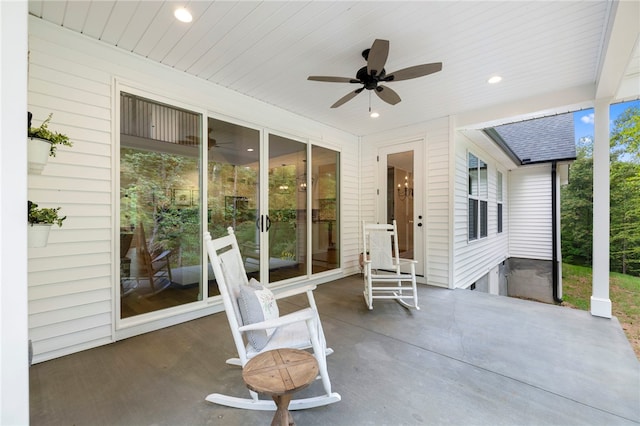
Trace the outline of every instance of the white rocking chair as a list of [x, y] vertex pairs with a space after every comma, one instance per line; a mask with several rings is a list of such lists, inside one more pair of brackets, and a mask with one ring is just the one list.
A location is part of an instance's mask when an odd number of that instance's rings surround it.
[[[392, 224], [367, 224], [363, 221], [363, 243], [364, 283], [364, 296], [368, 309], [373, 310], [373, 299], [394, 299], [405, 307], [419, 309], [416, 284], [415, 265], [418, 261], [400, 258], [399, 253], [397, 228], [395, 219]], [[406, 265], [409, 267], [410, 273], [402, 272], [401, 268]]]
[[[229, 235], [213, 240], [208, 231], [203, 235], [211, 264], [224, 305], [225, 310], [239, 358], [228, 359], [226, 363], [243, 367], [252, 357], [269, 350], [285, 348], [302, 349], [312, 349], [319, 366], [319, 374], [326, 394], [319, 396], [290, 400], [289, 410], [297, 410], [321, 406], [340, 401], [342, 396], [332, 391], [325, 357], [333, 352], [326, 344], [313, 294], [316, 285], [311, 285], [275, 295], [279, 299], [306, 292], [308, 299], [309, 307], [289, 314], [244, 326], [238, 301], [242, 286], [250, 287], [240, 250], [232, 227], [228, 228]], [[210, 402], [231, 407], [256, 410], [277, 410], [273, 400], [261, 400], [255, 392], [249, 390], [250, 398], [242, 398], [213, 393], [204, 398]], [[258, 350], [253, 346], [250, 332], [262, 332], [267, 331], [272, 332], [265, 346]]]

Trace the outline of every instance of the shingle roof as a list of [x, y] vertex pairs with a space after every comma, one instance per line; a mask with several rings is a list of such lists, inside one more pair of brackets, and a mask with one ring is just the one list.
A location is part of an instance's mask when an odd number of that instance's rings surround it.
[[572, 113], [562, 114], [488, 128], [484, 130], [499, 146], [519, 164], [527, 164], [565, 160], [574, 160], [576, 156], [573, 115]]

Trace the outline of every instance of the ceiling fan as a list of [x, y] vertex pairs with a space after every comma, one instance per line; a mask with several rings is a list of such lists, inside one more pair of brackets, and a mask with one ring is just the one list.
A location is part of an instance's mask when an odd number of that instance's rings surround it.
[[[233, 142], [225, 142], [219, 143], [212, 135], [214, 130], [210, 128], [208, 130], [207, 151], [215, 147], [219, 147], [223, 145], [231, 144]], [[183, 139], [177, 142], [182, 145], [187, 145], [196, 146], [199, 144], [200, 136], [188, 135]]]
[[327, 82], [362, 84], [363, 86], [349, 93], [334, 103], [330, 108], [337, 108], [353, 98], [365, 89], [370, 90], [374, 90], [380, 99], [394, 106], [402, 100], [397, 93], [388, 87], [381, 84], [389, 82], [406, 80], [425, 76], [442, 70], [442, 62], [418, 65], [406, 68], [387, 74], [384, 68], [389, 52], [389, 40], [376, 39], [370, 49], [363, 50], [362, 55], [367, 62], [367, 66], [360, 68], [356, 74], [356, 78], [325, 76], [309, 76], [307, 80]]

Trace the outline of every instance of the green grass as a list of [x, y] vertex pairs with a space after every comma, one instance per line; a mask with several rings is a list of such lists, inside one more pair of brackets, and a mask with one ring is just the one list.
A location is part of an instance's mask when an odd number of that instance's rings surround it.
[[[610, 276], [610, 297], [612, 304], [612, 314], [617, 317], [637, 355], [640, 357], [640, 277], [636, 277], [612, 272]], [[563, 264], [562, 268], [563, 284], [563, 301], [567, 304], [578, 309], [589, 310], [592, 291], [592, 268]]]

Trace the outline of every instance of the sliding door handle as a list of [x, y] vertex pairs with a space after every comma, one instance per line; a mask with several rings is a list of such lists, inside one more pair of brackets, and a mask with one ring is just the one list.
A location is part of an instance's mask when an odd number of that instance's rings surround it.
[[266, 231], [270, 231], [269, 230], [271, 226], [271, 222], [270, 219], [268, 215], [265, 215], [266, 219]]

